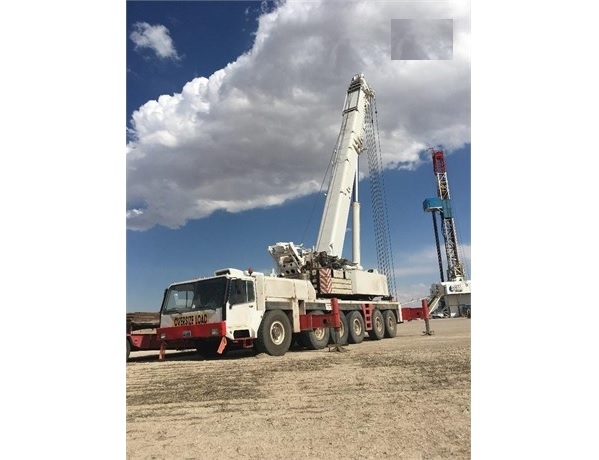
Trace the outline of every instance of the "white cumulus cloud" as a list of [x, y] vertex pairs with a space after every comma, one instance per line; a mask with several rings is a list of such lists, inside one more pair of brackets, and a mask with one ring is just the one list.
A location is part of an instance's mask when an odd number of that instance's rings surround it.
[[162, 25], [151, 25], [145, 22], [139, 22], [134, 24], [134, 29], [130, 35], [130, 39], [135, 43], [136, 49], [144, 48], [148, 48], [155, 52], [158, 57], [164, 59], [168, 58], [178, 60], [179, 58], [168, 29]]
[[[148, 101], [132, 114], [127, 154], [127, 225], [129, 229], [143, 230], [159, 224], [172, 228], [180, 227], [190, 220], [204, 217], [219, 209], [234, 212], [275, 205], [319, 190], [341, 125], [341, 113], [347, 88], [353, 75], [363, 73], [377, 95], [377, 116], [383, 160], [386, 167], [413, 168], [421, 162], [421, 153], [430, 146], [441, 146], [448, 152], [470, 142], [470, 2], [349, 1], [344, 3], [313, 0], [309, 2], [285, 2], [261, 16], [252, 49], [212, 75], [199, 77], [185, 84], [180, 92]], [[404, 18], [445, 18], [453, 20], [454, 35], [452, 60], [406, 61], [392, 59], [391, 20]]]

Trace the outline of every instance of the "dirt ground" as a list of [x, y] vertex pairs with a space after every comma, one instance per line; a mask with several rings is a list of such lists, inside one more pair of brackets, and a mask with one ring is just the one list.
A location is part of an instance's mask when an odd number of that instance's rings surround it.
[[127, 365], [127, 399], [126, 450], [128, 459], [218, 459], [233, 458], [256, 459], [469, 459], [471, 446], [471, 372], [470, 319], [464, 318], [432, 319], [429, 324], [434, 335], [425, 335], [425, 322], [418, 320], [399, 324], [397, 337], [378, 341], [364, 340], [361, 344], [344, 346], [345, 352], [324, 350], [312, 351], [293, 349], [280, 358], [247, 351], [233, 352], [217, 360], [206, 360], [190, 352], [169, 352], [164, 361], [158, 361], [157, 353], [133, 353]]

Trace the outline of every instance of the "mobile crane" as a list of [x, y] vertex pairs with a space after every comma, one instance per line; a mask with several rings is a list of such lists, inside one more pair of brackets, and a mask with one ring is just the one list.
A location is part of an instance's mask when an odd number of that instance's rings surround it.
[[[205, 357], [212, 357], [232, 348], [253, 348], [257, 351], [275, 356], [285, 355], [294, 341], [305, 348], [319, 350], [332, 342], [338, 345], [360, 343], [366, 335], [373, 340], [395, 337], [398, 323], [403, 322], [400, 304], [390, 295], [387, 277], [375, 269], [364, 270], [360, 262], [359, 225], [359, 203], [357, 199], [358, 169], [358, 156], [364, 151], [366, 122], [370, 116], [375, 95], [361, 73], [352, 78], [345, 98], [341, 128], [334, 153], [334, 161], [316, 246], [312, 250], [290, 242], [279, 242], [267, 248], [275, 264], [275, 273], [270, 275], [230, 268], [215, 271], [213, 276], [171, 284], [165, 291], [155, 338], [143, 340], [130, 329], [127, 335], [127, 352], [143, 349], [144, 343], [153, 348], [159, 344], [162, 358], [166, 349], [195, 349]], [[352, 260], [343, 259], [342, 254], [350, 207], [353, 213]]]
[[[429, 315], [437, 311], [444, 316], [464, 315], [470, 317], [471, 299], [471, 281], [466, 279], [466, 273], [460, 257], [455, 223], [452, 211], [448, 179], [443, 150], [431, 149], [433, 169], [436, 178], [437, 190], [437, 197], [425, 199], [423, 203], [424, 212], [431, 212], [432, 214], [441, 282], [432, 285], [428, 302]], [[439, 240], [436, 213], [440, 215], [447, 265], [447, 281], [444, 280], [443, 263]]]

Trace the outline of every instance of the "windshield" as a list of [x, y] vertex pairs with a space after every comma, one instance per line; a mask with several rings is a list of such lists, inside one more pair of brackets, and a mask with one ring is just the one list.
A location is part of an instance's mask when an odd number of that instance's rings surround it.
[[165, 298], [165, 303], [163, 309], [163, 313], [176, 312], [183, 312], [209, 309], [214, 310], [222, 307], [225, 303], [227, 279], [223, 277], [219, 277], [197, 281], [197, 282], [175, 285], [170, 287]]

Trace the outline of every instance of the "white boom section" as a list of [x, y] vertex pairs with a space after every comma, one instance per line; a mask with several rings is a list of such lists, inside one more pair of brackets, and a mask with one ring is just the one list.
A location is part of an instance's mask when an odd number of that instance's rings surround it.
[[[343, 119], [334, 159], [331, 180], [328, 190], [317, 241], [316, 252], [325, 252], [331, 256], [342, 257], [345, 234], [354, 185], [357, 173], [358, 161], [358, 155], [362, 152], [365, 129], [365, 115], [372, 98], [374, 98], [374, 92], [365, 81], [363, 74], [357, 74], [352, 79], [346, 97], [342, 115]], [[359, 263], [360, 254], [353, 254], [355, 261]], [[359, 229], [354, 229], [359, 234]]]
[[[358, 157], [363, 150], [363, 142], [365, 141], [367, 116], [374, 100], [375, 94], [365, 81], [363, 74], [358, 74], [353, 77], [348, 89], [342, 115], [342, 124], [334, 152], [334, 158], [331, 177], [316, 246], [310, 249], [288, 242], [280, 242], [267, 248], [274, 261], [277, 276], [309, 280], [322, 298], [335, 296], [345, 300], [372, 300], [379, 296], [384, 299], [390, 296], [386, 276], [373, 269], [365, 271], [360, 264], [360, 206], [358, 200]], [[350, 207], [352, 208], [353, 262], [343, 258], [342, 254]]]

